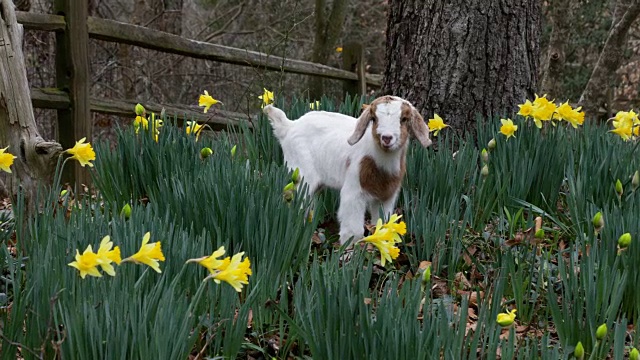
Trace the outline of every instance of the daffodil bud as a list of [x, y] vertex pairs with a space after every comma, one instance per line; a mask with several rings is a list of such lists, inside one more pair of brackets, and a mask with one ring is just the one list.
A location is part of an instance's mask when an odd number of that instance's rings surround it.
[[503, 327], [507, 327], [511, 326], [514, 322], [516, 317], [516, 309], [514, 309], [506, 313], [499, 313], [497, 316], [496, 320], [499, 325]]
[[542, 229], [540, 229], [535, 232], [534, 237], [537, 239], [544, 239], [545, 235], [545, 231]]
[[604, 227], [605, 223], [604, 224], [604, 219], [601, 212], [597, 212], [594, 216], [592, 221], [594, 228], [598, 231]]
[[578, 342], [574, 350], [573, 354], [575, 358], [580, 360], [584, 358], [584, 348], [581, 342]]
[[206, 148], [201, 149], [200, 153], [200, 157], [201, 159], [205, 159], [207, 158], [213, 154], [213, 150], [211, 148], [207, 147], [204, 147]]
[[487, 145], [489, 150], [493, 150], [496, 146], [497, 145], [496, 142], [495, 138], [492, 138], [488, 143]]
[[627, 248], [630, 244], [632, 240], [631, 235], [630, 233], [624, 233], [626, 234], [621, 235], [618, 240], [618, 246], [620, 249], [624, 249]]
[[481, 153], [481, 158], [484, 163], [488, 163], [489, 159], [489, 157], [487, 149], [483, 149]]
[[481, 175], [484, 177], [488, 176], [489, 172], [489, 168], [487, 164], [486, 164], [482, 167], [481, 171]]
[[64, 197], [66, 194], [67, 196], [68, 190], [66, 189], [64, 190], [62, 190], [60, 194], [60, 197]]
[[298, 184], [300, 180], [299, 175], [299, 168], [296, 168], [293, 173], [291, 178], [293, 183], [296, 184]]
[[289, 191], [293, 191], [295, 189], [295, 185], [294, 182], [291, 182], [289, 183], [284, 187], [283, 192]]
[[422, 276], [422, 285], [425, 286], [431, 279], [431, 267], [429, 264], [424, 270]]
[[640, 355], [639, 351], [635, 348], [633, 348], [630, 352], [629, 359], [632, 360], [640, 360]]
[[120, 215], [121, 216], [125, 219], [129, 219], [131, 215], [131, 207], [128, 203], [126, 204], [125, 204], [121, 210]]
[[618, 195], [618, 197], [621, 197], [623, 194], [623, 187], [621, 181], [618, 179], [615, 184], [615, 190]]
[[632, 183], [632, 189], [635, 191], [640, 185], [640, 171], [637, 170], [634, 174], [632, 178], [631, 185]]
[[138, 104], [135, 105], [135, 112], [137, 116], [142, 116], [144, 115], [146, 110], [145, 109], [142, 105], [138, 103]]
[[596, 338], [598, 341], [602, 341], [605, 337], [608, 331], [607, 326], [606, 324], [603, 324], [599, 326], [596, 331]]
[[237, 145], [234, 145], [231, 149], [231, 155], [232, 159], [234, 157], [236, 153]]

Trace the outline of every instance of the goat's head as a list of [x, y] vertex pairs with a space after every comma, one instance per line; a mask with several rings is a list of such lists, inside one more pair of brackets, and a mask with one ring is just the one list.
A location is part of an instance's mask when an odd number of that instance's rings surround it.
[[429, 136], [429, 130], [423, 118], [415, 108], [407, 101], [398, 97], [392, 96], [384, 96], [376, 99], [366, 108], [358, 119], [355, 130], [348, 140], [349, 144], [353, 145], [359, 141], [363, 136], [368, 126], [369, 122], [372, 122], [371, 131], [375, 141], [382, 150], [391, 152], [404, 147], [408, 139], [409, 132], [411, 132], [420, 142], [424, 147], [428, 147], [431, 143]]

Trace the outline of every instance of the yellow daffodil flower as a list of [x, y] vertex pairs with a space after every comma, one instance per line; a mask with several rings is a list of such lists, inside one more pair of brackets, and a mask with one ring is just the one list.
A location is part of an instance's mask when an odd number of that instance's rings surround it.
[[133, 122], [133, 125], [135, 129], [135, 131], [136, 135], [139, 131], [139, 130], [141, 127], [146, 130], [148, 129], [149, 122], [148, 121], [144, 116], [140, 115], [138, 115]]
[[199, 105], [197, 106], [203, 106], [204, 108], [204, 114], [205, 112], [206, 114], [210, 107], [220, 102], [212, 97], [212, 95], [211, 97], [207, 91], [208, 90], [204, 90], [204, 94], [199, 95]]
[[401, 217], [401, 215], [393, 214], [387, 223], [383, 224], [381, 218], [377, 221], [374, 233], [362, 239], [361, 241], [374, 245], [380, 253], [381, 257], [381, 265], [384, 266], [387, 261], [391, 262], [399, 256], [399, 249], [395, 244], [403, 241], [400, 236], [406, 234], [406, 225], [404, 222], [396, 223]]
[[514, 309], [506, 313], [501, 313], [497, 315], [497, 319], [496, 320], [499, 325], [503, 327], [507, 327], [513, 324], [515, 320], [517, 311], [518, 310]]
[[406, 222], [402, 221], [398, 223], [398, 221], [403, 215], [392, 214], [388, 222], [382, 225], [382, 220], [378, 218], [378, 223], [376, 224], [376, 228], [387, 229], [393, 233], [393, 238], [396, 243], [402, 242], [401, 236], [405, 235], [407, 231]]
[[632, 110], [628, 112], [622, 111], [616, 113], [615, 117], [611, 119], [614, 129], [610, 131], [620, 136], [624, 141], [628, 141], [634, 136], [640, 136], [640, 119], [638, 119], [638, 115]]
[[532, 103], [533, 107], [531, 112], [531, 116], [533, 117], [536, 127], [542, 128], [542, 121], [548, 121], [552, 119], [553, 115], [556, 111], [556, 105], [551, 101], [547, 99], [546, 94], [541, 97], [536, 96], [534, 102]]
[[76, 254], [74, 262], [67, 264], [70, 266], [75, 268], [80, 271], [80, 275], [83, 280], [87, 275], [96, 277], [100, 277], [102, 276], [96, 267], [99, 265], [99, 259], [98, 255], [93, 252], [90, 244], [88, 246], [82, 255], [76, 249]]
[[155, 114], [152, 113], [152, 122], [154, 129], [158, 132], [159, 132], [159, 128], [163, 127], [164, 124], [162, 119], [160, 118], [156, 118]]
[[226, 265], [217, 269], [204, 280], [212, 278], [218, 285], [222, 281], [229, 283], [238, 293], [242, 290], [242, 284], [248, 284], [248, 276], [253, 274], [250, 267], [250, 262], [248, 258], [242, 259], [244, 251], [234, 255]]
[[222, 246], [212, 253], [212, 255], [199, 258], [189, 259], [186, 263], [194, 262], [208, 269], [212, 274], [216, 271], [221, 269], [225, 269], [230, 263], [230, 258], [228, 257], [224, 259], [217, 259], [225, 254], [225, 250], [224, 246]]
[[14, 159], [17, 157], [5, 151], [9, 148], [7, 147], [3, 148], [5, 149], [0, 149], [0, 170], [4, 171], [8, 173], [12, 173], [10, 166], [13, 165]]
[[312, 110], [319, 110], [320, 106], [320, 101], [317, 101], [313, 102], [309, 104], [309, 108]]
[[97, 254], [99, 264], [104, 272], [111, 276], [115, 276], [115, 270], [111, 263], [111, 262], [115, 262], [118, 266], [121, 262], [120, 248], [117, 246], [113, 249], [113, 244], [110, 240], [110, 236], [106, 235], [102, 240], [99, 247]]
[[517, 114], [526, 117], [524, 118], [531, 116], [531, 115], [533, 111], [533, 105], [530, 100], [526, 100], [524, 104], [517, 105], [520, 109], [518, 113]]
[[611, 132], [618, 135], [625, 141], [626, 141], [630, 140], [633, 134], [633, 127], [631, 126], [621, 126], [609, 131]]
[[441, 130], [449, 126], [445, 124], [443, 120], [439, 115], [434, 113], [434, 118], [430, 119], [429, 120], [427, 125], [430, 131], [433, 131], [433, 136], [437, 136], [440, 130]]
[[274, 102], [274, 96], [273, 92], [270, 91], [265, 88], [263, 88], [264, 92], [263, 95], [257, 97], [263, 101], [262, 107], [263, 107]]
[[160, 242], [148, 243], [150, 239], [150, 232], [147, 232], [143, 238], [141, 247], [139, 251], [135, 254], [121, 261], [124, 262], [133, 262], [139, 264], [146, 264], [154, 270], [159, 273], [161, 273], [158, 261], [165, 261], [165, 258], [162, 252]]
[[559, 120], [564, 120], [570, 123], [575, 129], [578, 125], [582, 125], [584, 121], [584, 112], [581, 112], [581, 107], [574, 109], [569, 105], [568, 101], [557, 107], [556, 112], [552, 118]]
[[199, 138], [199, 136], [204, 127], [203, 125], [199, 125], [196, 121], [187, 121], [186, 124], [185, 130], [187, 135], [191, 134], [195, 134], [196, 138], [196, 142]]
[[343, 47], [336, 47], [336, 52], [341, 53], [343, 51]]
[[510, 119], [501, 119], [502, 127], [501, 125], [500, 131], [503, 135], [507, 136], [507, 141], [511, 136], [515, 137], [515, 135], [514, 135], [518, 128], [518, 126], [514, 124], [512, 120]]
[[399, 248], [395, 245], [396, 243], [393, 232], [387, 229], [377, 229], [374, 233], [362, 239], [363, 242], [369, 243], [373, 245], [377, 248], [380, 253], [380, 257], [381, 265], [385, 266], [386, 261], [391, 262], [399, 256]]
[[84, 143], [87, 138], [82, 138], [81, 140], [77, 141], [74, 147], [70, 149], [66, 150], [66, 152], [72, 155], [71, 159], [77, 160], [83, 168], [86, 165], [93, 167], [92, 161], [96, 160], [96, 155], [90, 143]]

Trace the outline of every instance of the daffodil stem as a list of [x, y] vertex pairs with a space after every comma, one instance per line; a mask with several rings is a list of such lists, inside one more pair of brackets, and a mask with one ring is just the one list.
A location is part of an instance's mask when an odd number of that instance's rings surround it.
[[597, 350], [598, 350], [599, 341], [597, 339], [595, 343], [595, 344], [589, 357], [589, 360], [596, 359]]

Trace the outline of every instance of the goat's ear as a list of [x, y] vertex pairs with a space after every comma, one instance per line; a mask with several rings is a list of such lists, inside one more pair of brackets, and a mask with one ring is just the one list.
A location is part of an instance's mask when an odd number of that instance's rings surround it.
[[348, 144], [352, 145], [356, 144], [363, 136], [367, 128], [368, 124], [371, 119], [370, 106], [366, 107], [360, 116], [357, 120], [356, 126], [354, 131], [352, 135], [348, 139]]
[[420, 113], [415, 109], [412, 110], [412, 116], [410, 124], [412, 132], [416, 139], [418, 139], [422, 146], [426, 148], [432, 144], [429, 135], [429, 129]]

